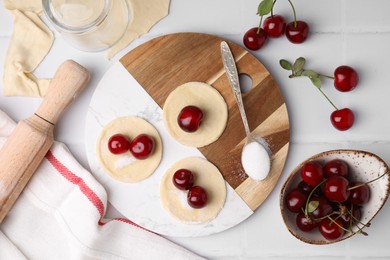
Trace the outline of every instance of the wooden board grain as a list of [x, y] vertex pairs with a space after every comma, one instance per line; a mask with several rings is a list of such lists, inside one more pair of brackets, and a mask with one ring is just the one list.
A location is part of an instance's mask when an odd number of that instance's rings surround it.
[[241, 153], [245, 140], [245, 132], [234, 96], [225, 73], [221, 57], [220, 43], [223, 39], [211, 35], [195, 33], [177, 33], [159, 37], [145, 43], [131, 51], [119, 60], [123, 65], [162, 109], [166, 99], [172, 90], [185, 83], [192, 81], [197, 81], [209, 83], [221, 93], [227, 103], [229, 115], [226, 129], [220, 138], [215, 142], [199, 149], [205, 157], [219, 168], [225, 179], [252, 210], [257, 209], [272, 191], [278, 181], [284, 166], [288, 151], [289, 141], [289, 129], [288, 112], [282, 95], [276, 83], [268, 71], [258, 59], [239, 45], [227, 41], [235, 58], [239, 74], [247, 74], [252, 80], [252, 89], [242, 95], [251, 131], [261, 136], [267, 141], [272, 152], [272, 160], [271, 173], [264, 181], [258, 182], [252, 180], [246, 175], [241, 163]]

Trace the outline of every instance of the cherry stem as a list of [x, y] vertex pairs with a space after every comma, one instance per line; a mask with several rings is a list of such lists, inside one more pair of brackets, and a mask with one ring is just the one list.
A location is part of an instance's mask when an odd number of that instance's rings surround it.
[[313, 188], [311, 192], [310, 192], [306, 202], [305, 207], [304, 213], [306, 218], [309, 219], [310, 219], [308, 213], [308, 206], [311, 198], [315, 190], [323, 184], [326, 180], [327, 179], [325, 179], [321, 181], [318, 185]]
[[273, 17], [273, 8], [277, 0], [274, 0], [273, 5], [272, 3], [271, 13], [271, 17]]
[[261, 16], [259, 25], [256, 33], [259, 34], [260, 34], [261, 26], [263, 18], [263, 16]]
[[318, 76], [326, 78], [333, 79], [334, 81], [335, 78], [334, 77], [322, 74], [318, 74]]
[[292, 4], [291, 0], [288, 0], [288, 1], [290, 4], [292, 8], [294, 17], [294, 27], [297, 28], [297, 24], [296, 13], [293, 3]]
[[[340, 225], [334, 220], [329, 216], [328, 215], [328, 219], [333, 223], [343, 230], [347, 232], [353, 233], [354, 232], [345, 228], [341, 225]], [[363, 228], [358, 227], [358, 231], [356, 232], [355, 233], [359, 233], [364, 235], [367, 236], [368, 234], [361, 229]]]
[[387, 171], [378, 177], [365, 183], [364, 183], [350, 187], [346, 190], [352, 190], [358, 188], [362, 186], [364, 186], [377, 180], [388, 174], [390, 174], [390, 171], [389, 170]]
[[338, 109], [336, 106], [329, 98], [322, 90], [323, 89], [319, 88], [318, 89], [322, 94], [328, 101], [335, 109], [335, 110], [339, 110]]

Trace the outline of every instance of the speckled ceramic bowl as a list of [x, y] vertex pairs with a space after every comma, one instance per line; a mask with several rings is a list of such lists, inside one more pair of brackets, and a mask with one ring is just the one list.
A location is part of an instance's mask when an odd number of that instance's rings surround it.
[[[285, 201], [285, 197], [288, 192], [297, 186], [301, 180], [300, 173], [302, 166], [309, 161], [316, 161], [324, 165], [328, 161], [335, 159], [341, 159], [349, 165], [349, 178], [355, 180], [365, 182], [369, 181], [389, 171], [389, 167], [381, 158], [374, 154], [365, 151], [351, 150], [333, 150], [317, 154], [309, 158], [296, 167], [283, 185], [280, 196], [280, 203], [281, 213], [286, 226], [292, 235], [304, 242], [312, 244], [328, 244], [338, 242], [347, 239], [355, 234], [347, 231], [344, 236], [336, 240], [329, 241], [322, 237], [318, 229], [308, 232], [304, 232], [299, 229], [296, 224], [296, 217], [297, 213], [292, 213], [286, 208]], [[370, 200], [367, 204], [362, 207], [362, 214], [361, 223], [369, 223], [378, 213], [385, 203], [389, 195], [390, 183], [390, 174], [388, 174], [369, 184], [371, 193]]]

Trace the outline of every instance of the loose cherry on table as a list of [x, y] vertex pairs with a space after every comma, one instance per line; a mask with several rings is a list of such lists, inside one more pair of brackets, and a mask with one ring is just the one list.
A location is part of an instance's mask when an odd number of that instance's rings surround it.
[[199, 186], [192, 186], [188, 192], [187, 197], [188, 204], [192, 207], [197, 209], [202, 208], [207, 204], [208, 197], [207, 193], [205, 189]]
[[350, 129], [353, 125], [355, 121], [355, 117], [353, 112], [351, 109], [347, 108], [342, 108], [344, 109], [338, 109], [332, 112], [330, 116], [331, 122], [333, 126], [337, 129], [341, 131], [344, 131]]
[[355, 70], [350, 67], [343, 65], [336, 68], [335, 73], [335, 77], [329, 76], [310, 70], [304, 69], [304, 65], [306, 61], [303, 57], [299, 57], [294, 63], [293, 65], [289, 62], [287, 60], [281, 59], [280, 62], [281, 67], [292, 72], [290, 78], [296, 77], [305, 76], [309, 78], [313, 84], [333, 107], [335, 109], [330, 116], [330, 120], [333, 126], [340, 131], [344, 131], [350, 129], [353, 125], [355, 121], [355, 116], [353, 111], [349, 108], [345, 108], [339, 109], [329, 98], [322, 90], [322, 78], [328, 78], [333, 79], [336, 87], [342, 91], [347, 91], [351, 90], [355, 88], [358, 82], [358, 76]]
[[135, 158], [138, 159], [142, 160], [147, 158], [153, 153], [155, 146], [154, 138], [149, 135], [145, 134], [141, 134], [134, 138], [130, 144], [130, 151]]
[[180, 112], [177, 118], [177, 121], [179, 126], [183, 131], [192, 133], [198, 130], [202, 122], [204, 116], [202, 110], [195, 106], [191, 105], [183, 108]]
[[309, 27], [307, 23], [303, 21], [294, 21], [287, 24], [285, 33], [288, 40], [293, 43], [298, 44], [303, 43], [307, 38], [309, 34]]
[[172, 180], [176, 188], [183, 190], [189, 190], [194, 184], [194, 175], [190, 170], [186, 169], [178, 169], [174, 174]]
[[281, 36], [285, 33], [286, 27], [286, 23], [284, 18], [280, 15], [271, 15], [264, 20], [263, 26], [264, 30], [269, 37], [276, 38]]
[[334, 85], [337, 90], [344, 92], [350, 91], [354, 89], [357, 85], [359, 81], [359, 77], [357, 73], [352, 67], [344, 65], [337, 67], [335, 71], [334, 72]]
[[250, 29], [244, 34], [243, 41], [244, 45], [249, 49], [252, 50], [258, 50], [263, 47], [267, 39], [267, 34], [264, 29], [256, 27]]
[[130, 147], [130, 142], [128, 138], [125, 135], [121, 134], [115, 134], [109, 138], [108, 144], [108, 148], [111, 153], [116, 154], [120, 154], [124, 153], [128, 151]]

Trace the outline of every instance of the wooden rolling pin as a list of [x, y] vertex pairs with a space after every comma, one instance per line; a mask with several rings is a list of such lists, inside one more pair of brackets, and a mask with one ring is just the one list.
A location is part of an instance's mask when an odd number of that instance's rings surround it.
[[63, 111], [85, 87], [89, 79], [89, 73], [84, 67], [71, 60], [67, 60], [59, 67], [51, 81], [50, 86], [41, 104], [35, 114], [29, 118], [19, 122], [14, 130], [5, 143], [3, 147], [0, 151], [0, 224], [9, 211], [35, 171], [38, 167], [54, 141], [53, 134], [54, 127]]

